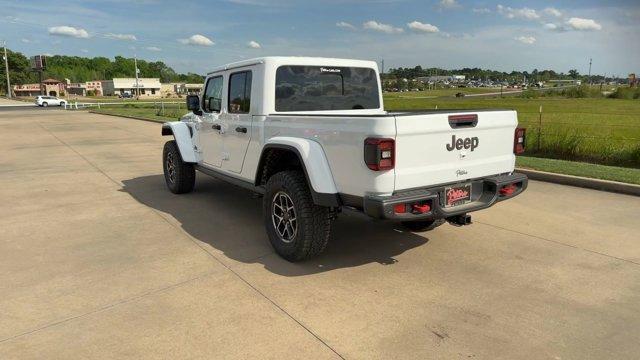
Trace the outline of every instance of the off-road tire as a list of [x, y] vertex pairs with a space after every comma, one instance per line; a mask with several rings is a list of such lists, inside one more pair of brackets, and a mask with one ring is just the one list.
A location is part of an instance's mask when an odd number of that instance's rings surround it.
[[438, 219], [436, 220], [427, 220], [405, 221], [401, 222], [402, 225], [409, 230], [415, 232], [419, 232], [428, 231], [432, 230], [446, 222], [446, 220], [442, 219]]
[[179, 194], [188, 193], [193, 190], [195, 183], [195, 169], [193, 164], [184, 162], [181, 157], [178, 147], [175, 140], [172, 140], [165, 143], [163, 151], [163, 166], [165, 181], [167, 186], [172, 193]]
[[[276, 252], [285, 259], [291, 262], [302, 261], [317, 256], [323, 252], [329, 240], [331, 232], [331, 225], [334, 218], [333, 209], [314, 204], [309, 187], [304, 176], [301, 171], [292, 170], [279, 172], [269, 178], [266, 185], [266, 190], [263, 200], [263, 211], [266, 230], [270, 241]], [[292, 200], [297, 223], [297, 230], [294, 237], [287, 242], [279, 235], [274, 224], [273, 211], [273, 205], [274, 197], [282, 191]]]

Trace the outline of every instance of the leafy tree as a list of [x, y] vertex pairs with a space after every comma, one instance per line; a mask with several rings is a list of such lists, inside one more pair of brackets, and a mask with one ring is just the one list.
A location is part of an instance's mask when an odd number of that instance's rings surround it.
[[569, 70], [569, 76], [573, 79], [577, 79], [579, 77], [579, 73], [576, 69], [573, 69]]
[[[112, 60], [105, 57], [99, 57], [89, 58], [74, 56], [54, 55], [47, 58], [47, 68], [44, 73], [44, 78], [55, 78], [59, 80], [68, 79], [72, 82], [81, 82], [111, 79], [115, 77], [135, 77], [135, 68], [134, 59], [117, 56]], [[184, 74], [178, 74], [170, 67], [161, 61], [150, 62], [140, 59], [137, 63], [140, 77], [155, 77], [160, 78], [162, 82], [178, 82], [201, 83], [205, 77], [192, 73]], [[12, 84], [34, 83], [38, 81], [37, 74], [30, 69], [29, 59], [19, 52], [13, 52], [8, 49], [8, 57]], [[2, 70], [0, 76], [5, 79]]]

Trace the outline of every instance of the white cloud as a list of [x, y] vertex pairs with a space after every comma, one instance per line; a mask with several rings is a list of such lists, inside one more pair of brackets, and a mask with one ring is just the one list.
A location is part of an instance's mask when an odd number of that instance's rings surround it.
[[414, 21], [412, 22], [407, 24], [407, 26], [411, 29], [415, 31], [429, 33], [435, 33], [439, 32], [439, 28], [435, 26], [427, 23], [422, 23], [418, 21]]
[[363, 28], [365, 29], [377, 31], [389, 34], [393, 34], [402, 33], [404, 30], [401, 28], [393, 27], [392, 25], [380, 23], [379, 23], [375, 21], [372, 20], [368, 21], [363, 24]]
[[89, 53], [89, 50], [85, 49], [84, 49], [79, 50], [83, 53]]
[[491, 10], [487, 8], [475, 8], [471, 10], [475, 13], [482, 14], [492, 13], [491, 12]]
[[107, 38], [117, 40], [132, 41], [136, 41], [137, 39], [135, 35], [131, 34], [120, 34], [108, 33], [104, 35]]
[[510, 19], [519, 18], [527, 20], [535, 20], [540, 18], [540, 15], [536, 11], [536, 10], [524, 7], [519, 9], [517, 8], [506, 7], [501, 5], [497, 5], [497, 11], [501, 14]]
[[157, 52], [162, 51], [162, 49], [158, 47], [154, 46], [148, 46], [150, 47], [145, 47], [146, 50], [151, 51]]
[[562, 16], [562, 12], [555, 8], [551, 7], [548, 7], [544, 9], [544, 13], [545, 13], [548, 15], [556, 17], [560, 17]]
[[592, 19], [586, 19], [582, 18], [572, 17], [566, 22], [570, 27], [575, 30], [582, 31], [601, 30], [602, 26], [598, 23]]
[[569, 30], [564, 25], [553, 23], [544, 23], [543, 26], [543, 28], [550, 31], [559, 32], [565, 32]]
[[89, 38], [89, 34], [85, 29], [68, 26], [56, 26], [54, 27], [49, 27], [48, 31], [50, 35], [59, 36], [71, 37], [80, 38]]
[[353, 30], [357, 29], [356, 28], [355, 26], [347, 22], [341, 21], [339, 22], [337, 22], [336, 25], [338, 27]]
[[536, 38], [532, 36], [519, 36], [521, 37], [516, 37], [515, 40], [525, 44], [533, 44], [536, 42]]
[[26, 43], [31, 43], [31, 40], [30, 40], [26, 38], [22, 38], [21, 41], [21, 42]]
[[179, 39], [178, 41], [183, 44], [195, 46], [210, 46], [214, 45], [214, 42], [205, 36], [200, 34], [197, 34], [193, 35], [187, 39]]
[[441, 9], [452, 9], [459, 8], [462, 6], [456, 1], [458, 0], [441, 0], [439, 3], [439, 5]]
[[260, 49], [261, 47], [261, 45], [257, 42], [252, 40], [247, 43], [247, 47], [254, 49]]

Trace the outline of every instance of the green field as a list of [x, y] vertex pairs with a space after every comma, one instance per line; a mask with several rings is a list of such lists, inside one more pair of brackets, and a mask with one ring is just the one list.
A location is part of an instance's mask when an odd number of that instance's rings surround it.
[[[563, 98], [545, 98], [529, 99], [514, 97], [503, 98], [497, 97], [453, 98], [407, 98], [385, 97], [385, 107], [389, 110], [457, 109], [513, 109], [517, 111], [520, 126], [527, 127], [527, 152], [532, 155], [563, 159], [588, 161], [602, 164], [635, 167], [640, 167], [640, 101], [602, 98], [569, 99]], [[538, 129], [540, 129], [540, 148], [538, 148]], [[540, 108], [542, 108], [542, 119], [540, 128]]]
[[[494, 93], [500, 93], [500, 87], [494, 87], [488, 88], [485, 87], [481, 88], [446, 88], [413, 92], [384, 92], [384, 99], [417, 99], [443, 97], [452, 97], [459, 93], [466, 95]], [[503, 95], [514, 95], [518, 93], [511, 89], [503, 88]]]
[[[640, 183], [640, 108], [640, 100], [631, 100], [600, 98], [571, 99], [547, 97], [532, 99], [511, 96], [503, 98], [491, 96], [457, 98], [450, 96], [449, 91], [458, 89], [442, 89], [433, 91], [394, 93], [385, 93], [385, 108], [390, 111], [441, 109], [513, 109], [517, 111], [520, 126], [527, 127], [527, 146], [526, 157], [519, 157], [517, 165], [539, 170], [634, 183]], [[111, 114], [136, 117], [159, 121], [167, 121], [174, 120], [185, 113], [184, 105], [166, 104], [163, 112], [157, 104], [129, 103], [123, 106], [103, 107], [92, 111]], [[540, 107], [542, 107], [542, 126], [539, 128], [540, 114]], [[540, 128], [540, 146], [538, 149], [538, 132]], [[560, 159], [572, 161], [554, 161], [548, 159]], [[493, 90], [484, 88], [475, 90], [482, 91]]]
[[516, 164], [517, 167], [576, 176], [595, 178], [599, 179], [622, 182], [636, 184], [640, 185], [640, 169], [634, 168], [618, 167], [571, 161], [523, 156], [518, 156]]
[[115, 115], [138, 118], [161, 122], [170, 121], [175, 121], [187, 112], [185, 109], [185, 104], [168, 104], [160, 105], [160, 103], [140, 102], [134, 103], [127, 103], [123, 105], [112, 105], [106, 106], [104, 105], [99, 108], [95, 107], [90, 108], [92, 112], [97, 113]]

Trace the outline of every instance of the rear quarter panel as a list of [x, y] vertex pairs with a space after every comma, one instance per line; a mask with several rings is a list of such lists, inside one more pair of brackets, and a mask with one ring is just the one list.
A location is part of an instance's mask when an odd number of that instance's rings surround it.
[[257, 131], [262, 132], [264, 142], [271, 138], [279, 136], [289, 136], [305, 138], [318, 142], [322, 147], [327, 158], [338, 193], [361, 196], [367, 193], [376, 194], [389, 194], [393, 193], [395, 177], [393, 170], [377, 172], [371, 170], [364, 164], [364, 140], [369, 136], [395, 138], [395, 121], [393, 116], [337, 116], [271, 115], [264, 118], [262, 124], [257, 124]]

